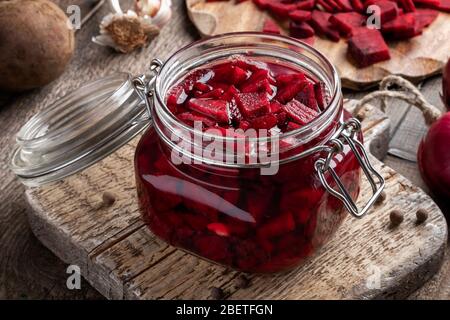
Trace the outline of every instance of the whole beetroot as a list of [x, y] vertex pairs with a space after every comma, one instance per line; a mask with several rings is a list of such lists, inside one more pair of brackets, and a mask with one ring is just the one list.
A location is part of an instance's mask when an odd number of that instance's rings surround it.
[[55, 4], [46, 0], [12, 0], [10, 1], [0, 1], [0, 90], [17, 92], [31, 89], [45, 85], [60, 76], [73, 54], [74, 48], [74, 31], [67, 26], [67, 18], [63, 11]]

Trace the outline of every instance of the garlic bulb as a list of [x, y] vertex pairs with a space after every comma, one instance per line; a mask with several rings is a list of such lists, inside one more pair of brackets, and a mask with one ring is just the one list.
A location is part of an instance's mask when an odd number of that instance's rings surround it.
[[172, 12], [171, 9], [171, 4], [172, 6], [171, 0], [136, 0], [135, 5], [136, 11], [139, 16], [150, 21], [151, 23], [156, 25], [161, 28], [170, 20]]
[[119, 5], [118, 1], [111, 2], [112, 6], [116, 12], [106, 15], [102, 20], [100, 24], [100, 35], [92, 38], [94, 43], [104, 46], [109, 46], [122, 53], [127, 53], [146, 45], [158, 35], [160, 30], [169, 20], [171, 16], [171, 0], [138, 0], [134, 3], [137, 11], [129, 10], [124, 14]]

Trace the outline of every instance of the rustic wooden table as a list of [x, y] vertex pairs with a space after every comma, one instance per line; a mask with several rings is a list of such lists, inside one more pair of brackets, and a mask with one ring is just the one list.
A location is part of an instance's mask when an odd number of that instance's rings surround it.
[[[39, 299], [99, 299], [103, 297], [83, 280], [81, 290], [68, 290], [66, 286], [66, 266], [34, 237], [27, 222], [24, 188], [9, 169], [8, 164], [12, 151], [16, 132], [33, 114], [81, 83], [118, 71], [126, 71], [135, 74], [143, 72], [153, 57], [165, 59], [171, 53], [199, 37], [197, 32], [188, 19], [183, 0], [173, 0], [174, 14], [172, 20], [163, 30], [159, 37], [146, 49], [126, 55], [115, 54], [106, 48], [99, 47], [90, 41], [91, 37], [98, 32], [98, 23], [107, 10], [106, 6], [76, 33], [77, 47], [74, 57], [64, 73], [60, 78], [44, 88], [23, 94], [11, 96], [0, 94], [0, 127], [2, 131], [0, 136], [0, 195], [0, 298]], [[392, 153], [414, 154], [420, 139], [426, 130], [421, 114], [414, 109], [400, 103], [393, 102], [390, 106], [388, 113], [392, 121], [392, 128], [390, 146]], [[450, 299], [450, 259], [447, 252], [442, 268], [429, 282], [410, 297], [414, 299]], [[420, 177], [416, 163], [388, 155], [385, 162], [420, 187], [427, 189]], [[442, 107], [439, 95], [441, 88], [441, 77], [434, 77], [421, 84], [421, 90], [432, 104]], [[362, 97], [364, 93], [345, 92], [346, 97], [353, 98]], [[60, 1], [61, 7], [65, 8], [68, 1]]]

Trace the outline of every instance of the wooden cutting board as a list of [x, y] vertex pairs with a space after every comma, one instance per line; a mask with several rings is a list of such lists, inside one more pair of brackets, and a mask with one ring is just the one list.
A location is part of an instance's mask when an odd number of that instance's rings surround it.
[[[140, 218], [135, 187], [133, 159], [138, 137], [103, 160], [79, 173], [60, 181], [39, 188], [27, 189], [26, 194], [31, 208], [28, 212], [30, 225], [37, 238], [66, 263], [78, 265], [83, 276], [105, 297], [119, 299], [206, 299], [210, 297], [210, 287], [219, 287], [225, 290], [228, 299], [308, 299], [399, 298], [406, 297], [431, 277], [440, 267], [447, 239], [447, 225], [442, 213], [432, 200], [421, 190], [372, 156], [376, 168], [381, 171], [386, 181], [387, 200], [373, 209], [362, 220], [348, 216], [332, 240], [316, 255], [303, 266], [287, 273], [271, 275], [249, 275], [252, 284], [246, 289], [240, 289], [234, 284], [238, 273], [210, 263], [167, 245], [152, 235]], [[367, 106], [368, 112], [363, 124], [366, 145], [374, 156], [381, 159], [386, 154], [389, 131], [389, 119], [377, 109]], [[405, 214], [405, 221], [397, 228], [389, 228], [389, 212], [394, 209], [402, 210]], [[113, 192], [117, 199], [113, 206], [98, 208], [99, 197], [106, 191]], [[425, 208], [429, 213], [429, 219], [421, 225], [416, 225], [415, 213], [418, 208]], [[366, 201], [371, 189], [365, 179], [362, 184], [359, 205]], [[349, 111], [353, 109], [354, 101], [346, 101], [345, 106]]]
[[[389, 42], [391, 57], [389, 61], [381, 62], [366, 68], [358, 68], [346, 59], [347, 43], [342, 39], [337, 43], [319, 37], [315, 37], [313, 46], [329, 58], [337, 68], [342, 80], [343, 87], [358, 90], [366, 89], [375, 85], [384, 77], [391, 74], [396, 74], [415, 82], [441, 72], [443, 66], [450, 56], [450, 14], [440, 13], [438, 19], [429, 27], [425, 29], [422, 35], [409, 40]], [[188, 15], [203, 37], [229, 32], [248, 31], [261, 31], [264, 21], [268, 14], [258, 9], [251, 0], [237, 4], [233, 1], [205, 2], [205, 0], [186, 0]], [[286, 28], [282, 33], [287, 34]]]

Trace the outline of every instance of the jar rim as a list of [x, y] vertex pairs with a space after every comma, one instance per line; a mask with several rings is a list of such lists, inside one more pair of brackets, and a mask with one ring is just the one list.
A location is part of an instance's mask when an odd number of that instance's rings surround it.
[[[307, 51], [315, 57], [329, 69], [333, 86], [331, 89], [331, 98], [328, 104], [318, 116], [310, 122], [300, 128], [290, 131], [278, 134], [277, 137], [283, 139], [304, 134], [309, 131], [314, 127], [320, 125], [319, 133], [329, 125], [338, 111], [341, 98], [341, 81], [337, 71], [333, 64], [318, 50], [306, 43], [290, 37], [282, 35], [268, 34], [260, 32], [233, 32], [231, 33], [226, 33], [198, 40], [187, 45], [178, 50], [167, 59], [156, 77], [154, 86], [155, 96], [161, 108], [155, 107], [158, 111], [162, 111], [165, 117], [167, 117], [179, 127], [189, 133], [199, 133], [194, 128], [183, 123], [170, 111], [165, 101], [165, 91], [163, 97], [161, 88], [163, 80], [161, 76], [172, 63], [176, 62], [177, 57], [191, 49], [214, 42], [214, 41], [232, 39], [237, 37], [258, 38], [266, 40], [279, 41], [289, 46], [294, 45], [303, 51]], [[225, 141], [240, 139], [235, 137], [221, 136], [208, 133], [203, 133], [205, 136], [219, 138]], [[256, 138], [248, 138], [249, 141], [255, 141], [262, 142], [269, 141], [271, 137], [258, 137]]]

